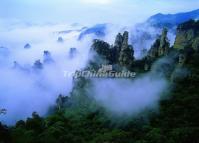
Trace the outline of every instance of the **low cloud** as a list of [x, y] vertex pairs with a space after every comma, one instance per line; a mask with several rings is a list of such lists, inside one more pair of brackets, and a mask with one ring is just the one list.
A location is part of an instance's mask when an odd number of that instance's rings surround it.
[[91, 97], [92, 95], [97, 102], [97, 103], [106, 109], [111, 113], [114, 115], [119, 116], [134, 116], [146, 110], [157, 109], [159, 102], [162, 98], [164, 94], [164, 93], [168, 92], [169, 87], [169, 83], [164, 74], [164, 70], [160, 71], [162, 70], [158, 69], [166, 63], [168, 64], [169, 63], [171, 67], [173, 62], [169, 61], [164, 60], [166, 59], [161, 59], [160, 61], [155, 64], [151, 72], [135, 78], [136, 79], [99, 79], [93, 80], [93, 87], [91, 91]]
[[[54, 105], [56, 99], [59, 94], [68, 95], [73, 86], [72, 77], [64, 77], [64, 71], [74, 72], [84, 67], [87, 63], [92, 37], [89, 36], [82, 41], [78, 41], [79, 32], [74, 30], [74, 31], [68, 34], [59, 34], [58, 31], [78, 28], [68, 25], [50, 25], [38, 26], [40, 25], [32, 26], [18, 26], [12, 26], [11, 29], [2, 30], [0, 36], [0, 43], [1, 47], [0, 54], [0, 73], [1, 77], [0, 88], [0, 109], [4, 108], [7, 109], [7, 114], [3, 116], [0, 116], [1, 121], [8, 124], [12, 124], [21, 119], [24, 119], [29, 116], [35, 111], [44, 116], [48, 111], [50, 106]], [[53, 62], [51, 63], [44, 63], [44, 51], [48, 51]], [[63, 37], [63, 43], [58, 42], [58, 37]], [[71, 48], [76, 48], [76, 53], [71, 53]], [[30, 46], [25, 50], [24, 45], [28, 43]], [[40, 60], [40, 63], [37, 61]], [[37, 64], [35, 65], [36, 60]], [[73, 56], [69, 55], [73, 54]]]

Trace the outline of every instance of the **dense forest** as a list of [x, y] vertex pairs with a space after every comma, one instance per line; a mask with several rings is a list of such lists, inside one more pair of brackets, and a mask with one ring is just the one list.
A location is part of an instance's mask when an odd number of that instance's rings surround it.
[[136, 116], [127, 116], [123, 115], [122, 117], [112, 114], [99, 104], [92, 97], [87, 94], [87, 89], [92, 85], [92, 81], [88, 78], [80, 78], [74, 79], [74, 86], [70, 95], [60, 95], [57, 100], [55, 106], [50, 108], [48, 117], [41, 117], [37, 112], [32, 113], [32, 117], [17, 122], [15, 126], [7, 126], [0, 123], [0, 143], [189, 143], [199, 143], [199, 108], [198, 104], [199, 98], [199, 27], [199, 21], [191, 20], [181, 24], [177, 28], [176, 39], [173, 46], [170, 45], [167, 35], [167, 29], [163, 28], [161, 35], [158, 36], [151, 48], [146, 54], [144, 58], [138, 60], [134, 58], [133, 46], [128, 43], [128, 32], [120, 33], [116, 36], [115, 42], [113, 45], [101, 40], [94, 40], [91, 51], [96, 53], [85, 69], [94, 69], [98, 70], [102, 64], [109, 64], [114, 65], [116, 71], [121, 71], [125, 69], [137, 73], [138, 77], [143, 74], [150, 72], [154, 64], [161, 59], [170, 59], [172, 63], [163, 62], [155, 71], [160, 72], [165, 75], [171, 86], [169, 92], [163, 93], [165, 98], [161, 99], [158, 110], [156, 109], [144, 110]]

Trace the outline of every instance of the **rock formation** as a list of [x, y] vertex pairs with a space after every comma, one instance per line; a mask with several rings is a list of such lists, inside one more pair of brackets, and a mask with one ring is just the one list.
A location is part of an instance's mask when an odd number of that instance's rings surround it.
[[70, 58], [74, 58], [75, 57], [77, 53], [77, 49], [75, 48], [70, 48], [69, 56]]
[[192, 20], [191, 20], [187, 22], [179, 25], [177, 29], [177, 33], [175, 42], [174, 47], [174, 48], [179, 49], [192, 48], [196, 51], [198, 52], [199, 50], [199, 19], [198, 21]]
[[98, 56], [99, 55], [102, 59], [109, 61], [111, 61], [111, 57], [112, 59], [111, 54], [112, 56], [111, 52], [111, 48], [109, 47], [111, 47], [108, 43], [101, 40], [94, 39], [96, 40], [93, 41], [92, 50], [96, 52]]
[[165, 55], [167, 55], [169, 51], [170, 45], [167, 35], [168, 31], [165, 27], [162, 32], [162, 34], [160, 38], [160, 42], [159, 53], [160, 56]]
[[132, 45], [130, 45], [129, 46], [128, 41], [129, 36], [128, 38], [128, 33], [126, 30], [123, 35], [123, 39], [121, 47], [121, 50], [119, 56], [119, 62], [121, 66], [127, 66], [127, 67], [131, 65], [134, 59], [134, 53]]
[[61, 37], [58, 37], [57, 42], [59, 43], [63, 43], [64, 41], [65, 40]]
[[148, 55], [152, 58], [156, 58], [162, 56], [167, 55], [169, 51], [170, 46], [169, 41], [167, 35], [167, 30], [168, 29], [164, 28], [161, 35], [160, 35], [154, 43], [149, 51]]
[[174, 49], [180, 50], [179, 59], [179, 64], [182, 65], [196, 52], [197, 54], [199, 51], [199, 21], [191, 20], [190, 21], [183, 23], [178, 26], [177, 31], [176, 39], [174, 45]]
[[66, 107], [66, 103], [68, 102], [68, 97], [67, 96], [59, 95], [59, 96], [56, 101], [57, 106], [58, 110], [60, 110], [64, 107]]
[[99, 56], [108, 61], [108, 64], [118, 64], [125, 67], [129, 67], [132, 63], [134, 59], [134, 53], [133, 46], [128, 44], [128, 33], [126, 30], [122, 36], [120, 32], [116, 37], [114, 45], [111, 46], [107, 43], [101, 40], [94, 40], [94, 42], [92, 46], [92, 48]]
[[31, 46], [28, 42], [25, 46], [24, 44], [24, 49], [30, 49], [31, 47]]
[[49, 64], [54, 62], [53, 58], [52, 57], [50, 52], [48, 51], [44, 51], [43, 56], [43, 61], [45, 64]]
[[123, 37], [120, 32], [116, 37], [114, 45], [115, 48], [118, 49], [119, 53], [120, 52], [123, 42]]
[[33, 66], [34, 71], [35, 70], [39, 70], [43, 69], [43, 65], [40, 60], [39, 60], [35, 61], [35, 62]]

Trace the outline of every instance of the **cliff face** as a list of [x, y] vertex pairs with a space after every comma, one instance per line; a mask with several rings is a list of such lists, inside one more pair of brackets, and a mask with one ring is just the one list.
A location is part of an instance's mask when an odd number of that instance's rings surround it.
[[98, 60], [96, 61], [97, 57], [99, 56], [101, 59], [111, 63], [113, 62], [113, 59], [111, 51], [111, 46], [109, 45], [110, 44], [101, 40], [96, 39], [96, 40], [93, 41], [93, 43], [91, 51], [93, 51], [97, 53], [95, 56], [94, 61], [97, 62], [100, 60]]
[[127, 67], [131, 65], [134, 59], [134, 53], [132, 45], [129, 45], [128, 43], [129, 35], [128, 37], [128, 32], [124, 32], [123, 37], [122, 45], [121, 46], [121, 50], [119, 56], [119, 61], [120, 65], [124, 66], [128, 66]]
[[169, 41], [167, 35], [167, 30], [165, 27], [162, 32], [161, 36], [159, 36], [152, 46], [148, 53], [149, 57], [156, 58], [161, 56], [166, 55], [168, 54], [170, 46]]
[[118, 62], [121, 66], [125, 66], [127, 67], [131, 65], [134, 59], [134, 55], [133, 46], [128, 44], [128, 40], [129, 38], [128, 33], [126, 30], [123, 34], [123, 36], [120, 32], [116, 37], [114, 45], [111, 45], [101, 40], [94, 40], [94, 42], [92, 46], [92, 49], [101, 57], [108, 61], [109, 64], [118, 64]]
[[53, 58], [52, 57], [50, 52], [48, 51], [44, 51], [43, 56], [43, 63], [48, 64], [50, 64], [54, 62]]
[[194, 50], [199, 51], [199, 21], [198, 21], [191, 20], [187, 22], [179, 25], [177, 29], [177, 33], [175, 42], [174, 47], [174, 48], [179, 49], [193, 48]]
[[[172, 51], [178, 49], [178, 53], [179, 63], [183, 65], [188, 59], [187, 58], [192, 54], [195, 52], [199, 52], [199, 21], [196, 21], [192, 20], [190, 21], [189, 21], [179, 25], [177, 29], [177, 34], [174, 46], [174, 49], [169, 47], [171, 46], [170, 45], [167, 34], [168, 32], [166, 28], [163, 28], [161, 35], [157, 38], [151, 48], [148, 52], [147, 57], [141, 61], [146, 68], [150, 67], [150, 63], [160, 57], [166, 56], [167, 55]], [[116, 64], [122, 66], [120, 67], [132, 68], [136, 68], [137, 64], [137, 62], [139, 62], [134, 59], [134, 51], [132, 45], [129, 45], [128, 42], [129, 37], [128, 36], [128, 32], [124, 32], [123, 34], [119, 33], [116, 37], [114, 45], [111, 45], [103, 41], [99, 40], [95, 40], [93, 46], [92, 46], [94, 50], [99, 56], [106, 60], [108, 64]], [[140, 63], [139, 66], [141, 65]]]

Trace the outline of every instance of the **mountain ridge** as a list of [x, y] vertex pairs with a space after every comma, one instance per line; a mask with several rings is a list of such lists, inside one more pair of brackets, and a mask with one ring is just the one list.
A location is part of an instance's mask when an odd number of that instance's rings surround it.
[[183, 12], [172, 14], [165, 14], [159, 13], [154, 15], [149, 18], [148, 18], [146, 22], [148, 22], [155, 26], [162, 25], [167, 25], [173, 27], [171, 26], [175, 26], [179, 24], [187, 21], [191, 19], [198, 19], [199, 17], [199, 9], [195, 9], [197, 10], [193, 10], [188, 12]]

